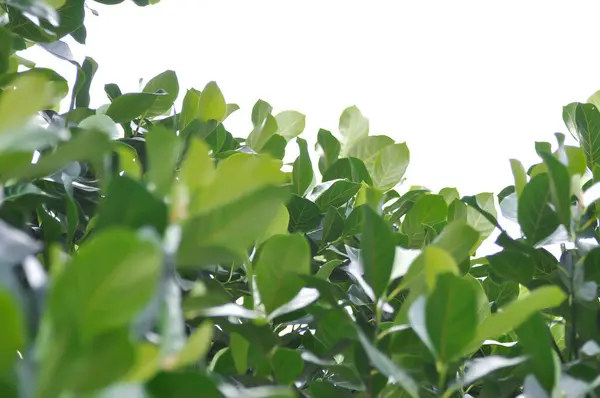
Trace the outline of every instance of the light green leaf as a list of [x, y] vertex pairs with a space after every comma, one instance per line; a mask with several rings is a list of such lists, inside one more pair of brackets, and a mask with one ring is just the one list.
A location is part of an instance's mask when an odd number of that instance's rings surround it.
[[114, 121], [109, 117], [105, 115], [101, 114], [96, 114], [88, 117], [84, 119], [79, 123], [77, 127], [84, 129], [90, 130], [94, 130], [98, 131], [103, 132], [113, 139], [118, 138], [120, 134], [118, 129]]
[[440, 195], [445, 199], [446, 203], [450, 206], [454, 200], [459, 199], [460, 199], [460, 195], [457, 189], [455, 188], [445, 187], [447, 188], [443, 188], [439, 191], [439, 195]]
[[190, 214], [203, 214], [219, 207], [227, 205], [268, 185], [279, 185], [285, 183], [285, 176], [281, 169], [281, 161], [273, 159], [268, 156], [238, 153], [228, 157], [220, 162], [210, 182], [199, 191], [190, 205]]
[[233, 202], [229, 202], [225, 205], [212, 209], [208, 212], [203, 212], [187, 221], [183, 225], [182, 238], [177, 255], [177, 262], [179, 268], [200, 268], [222, 262], [241, 261], [246, 255], [245, 250], [264, 234], [277, 214], [281, 205], [288, 199], [289, 193], [285, 187], [265, 186]]
[[296, 111], [289, 110], [281, 112], [275, 116], [278, 126], [277, 133], [287, 139], [285, 140], [290, 140], [301, 134], [305, 130], [305, 126], [306, 116]]
[[54, 97], [53, 87], [47, 79], [42, 74], [32, 75], [19, 75], [5, 90], [0, 93], [0, 134], [5, 133], [12, 129], [25, 125], [36, 112], [46, 106], [50, 100]]
[[510, 159], [510, 163], [512, 172], [514, 178], [515, 190], [519, 197], [524, 188], [527, 183], [527, 175], [523, 166], [521, 162], [515, 159]]
[[174, 178], [175, 170], [183, 145], [181, 140], [174, 132], [159, 126], [157, 126], [145, 134], [147, 155], [148, 169], [145, 176], [148, 182], [152, 184], [155, 191], [161, 196], [167, 195], [170, 191]]
[[159, 368], [160, 351], [157, 345], [151, 343], [143, 342], [136, 347], [135, 362], [127, 374], [123, 379], [124, 381], [133, 383], [138, 382], [144, 382], [152, 378]]
[[127, 325], [137, 313], [148, 301], [154, 293], [161, 273], [162, 259], [162, 251], [157, 244], [127, 230], [119, 229], [108, 229], [97, 233], [83, 245], [60, 274], [51, 288], [48, 299], [48, 308], [54, 325], [61, 330], [78, 330], [82, 336], [89, 338], [111, 329]]
[[288, 232], [288, 227], [290, 219], [290, 216], [286, 206], [281, 204], [277, 213], [274, 219], [272, 220], [263, 236], [258, 240], [258, 243], [262, 243], [274, 235], [285, 234]]
[[402, 179], [408, 166], [410, 158], [410, 153], [406, 143], [400, 143], [387, 146], [378, 152], [375, 158], [370, 174], [375, 187], [385, 191], [394, 188]]
[[197, 117], [202, 121], [205, 122], [209, 120], [215, 120], [218, 122], [222, 122], [227, 114], [227, 105], [221, 92], [217, 84], [214, 81], [207, 84], [201, 94], [198, 105], [198, 113]]
[[359, 109], [356, 106], [352, 106], [345, 109], [339, 120], [339, 130], [344, 139], [342, 152], [345, 157], [351, 148], [361, 139], [367, 136], [369, 132], [369, 120], [363, 116]]
[[[491, 235], [495, 228], [495, 226], [478, 211], [469, 205], [467, 208], [467, 223], [480, 233], [480, 241], [477, 246]], [[497, 216], [493, 193], [481, 193], [474, 196], [480, 208], [486, 211], [496, 218]]]
[[272, 136], [277, 132], [278, 128], [277, 121], [272, 115], [272, 108], [266, 101], [258, 100], [253, 108], [251, 117], [254, 128], [249, 135], [247, 140], [247, 144], [256, 151], [260, 151]]
[[179, 92], [179, 85], [177, 76], [175, 72], [171, 70], [164, 71], [150, 80], [144, 87], [142, 91], [145, 93], [155, 94], [156, 93], [163, 93], [163, 95], [159, 96], [148, 111], [146, 116], [157, 116], [165, 114], [170, 110], [178, 96]]
[[360, 248], [365, 280], [373, 289], [374, 294], [378, 298], [384, 294], [389, 283], [394, 261], [396, 240], [390, 227], [385, 220], [378, 215], [370, 206], [363, 206], [363, 227]]
[[254, 269], [257, 287], [260, 294], [261, 301], [268, 313], [272, 312], [277, 308], [293, 299], [299, 292], [303, 286], [303, 282], [299, 275], [310, 273], [310, 251], [308, 243], [303, 235], [297, 234], [277, 235], [270, 238], [261, 248]]
[[452, 255], [456, 262], [458, 264], [469, 258], [469, 256], [475, 246], [479, 240], [479, 233], [473, 228], [463, 221], [453, 221], [444, 227], [444, 228], [432, 243], [432, 244], [445, 250]]
[[415, 203], [406, 215], [401, 227], [403, 233], [407, 235], [409, 239], [409, 244], [411, 248], [420, 248], [426, 242], [427, 236], [427, 231], [426, 227], [433, 227], [446, 219], [447, 209], [447, 204], [443, 197], [439, 195], [422, 195]]
[[394, 144], [394, 140], [388, 136], [380, 135], [376, 135], [374, 136], [366, 136], [357, 141], [355, 145], [347, 151], [346, 156], [358, 158], [363, 161], [368, 170], [372, 172], [378, 153], [383, 149]]
[[317, 136], [317, 143], [316, 147], [321, 149], [322, 153], [319, 159], [319, 170], [323, 176], [328, 168], [337, 160], [341, 150], [341, 146], [338, 140], [328, 131], [323, 129], [319, 129]]
[[239, 333], [232, 332], [230, 335], [230, 345], [231, 353], [236, 369], [239, 374], [245, 374], [248, 368], [248, 357], [250, 345], [250, 342]]
[[201, 92], [192, 88], [192, 89], [187, 90], [186, 94], [183, 100], [182, 109], [179, 115], [179, 130], [182, 131], [195, 119], [199, 117], [199, 111], [200, 104]]
[[179, 172], [179, 180], [187, 187], [188, 193], [192, 196], [212, 182], [215, 176], [215, 170], [213, 162], [209, 154], [209, 148], [205, 141], [196, 138], [192, 138], [189, 143], [186, 155]]
[[499, 337], [518, 327], [533, 314], [542, 310], [557, 307], [565, 300], [566, 296], [564, 292], [557, 286], [542, 286], [532, 291], [528, 294], [512, 302], [488, 318], [479, 326], [474, 340], [479, 344], [485, 340]]
[[205, 321], [200, 325], [199, 325], [189, 337], [185, 345], [177, 355], [173, 367], [173, 369], [185, 367], [191, 365], [204, 358], [208, 352], [212, 343], [213, 329], [213, 323], [210, 321]]

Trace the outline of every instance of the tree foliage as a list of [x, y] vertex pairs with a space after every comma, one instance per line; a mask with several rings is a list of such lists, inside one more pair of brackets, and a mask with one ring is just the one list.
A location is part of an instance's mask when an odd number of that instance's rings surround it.
[[[208, 397], [446, 397], [594, 397], [600, 395], [599, 359], [600, 351], [600, 256], [597, 202], [600, 198], [600, 118], [598, 92], [586, 102], [564, 106], [563, 121], [580, 146], [565, 146], [563, 134], [556, 134], [556, 144], [536, 142], [540, 162], [526, 169], [517, 159], [509, 162], [516, 182], [498, 192], [463, 197], [452, 187], [436, 192], [401, 185], [411, 157], [407, 146], [383, 135], [370, 135], [368, 119], [355, 107], [346, 108], [340, 118], [338, 131], [319, 130], [314, 148], [302, 137], [306, 117], [297, 111], [274, 112], [271, 104], [259, 99], [252, 109], [251, 130], [240, 138], [226, 129], [227, 117], [238, 109], [212, 81], [201, 89], [180, 90], [176, 72], [168, 70], [152, 78], [140, 92], [123, 93], [116, 84], [106, 84], [107, 104], [92, 108], [89, 92], [98, 65], [91, 57], [78, 64], [63, 39], [67, 35], [85, 44], [84, 0], [0, 0], [0, 394], [3, 398]], [[56, 71], [30, 64], [19, 52], [35, 44], [78, 67], [73, 88]], [[521, 235], [512, 237], [497, 220], [496, 201], [504, 218], [521, 226]], [[497, 253], [477, 256], [480, 245], [496, 231]], [[288, 145], [298, 145], [298, 157], [287, 160]], [[70, 108], [61, 110], [57, 103], [70, 96]], [[173, 105], [180, 96], [184, 102], [178, 113]], [[141, 7], [154, 1], [133, 0]], [[106, 5], [123, 1], [95, 0]]]

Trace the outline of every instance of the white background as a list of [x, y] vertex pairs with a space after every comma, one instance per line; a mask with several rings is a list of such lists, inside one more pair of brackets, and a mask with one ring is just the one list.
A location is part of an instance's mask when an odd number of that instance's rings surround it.
[[[160, 4], [140, 9], [128, 1], [116, 7], [88, 2], [101, 16], [87, 15], [88, 46], [71, 46], [80, 62], [86, 54], [95, 58], [100, 65], [92, 90], [93, 106], [108, 102], [103, 90], [104, 83], [117, 82], [124, 91], [137, 91], [140, 77], [146, 80], [169, 68], [179, 75], [182, 95], [189, 86], [201, 89], [209, 80], [216, 80], [229, 102], [236, 102], [243, 108], [225, 125], [237, 136], [245, 136], [250, 130], [249, 112], [258, 97], [271, 103], [276, 110], [295, 109], [307, 115], [306, 137], [313, 143], [319, 126], [337, 132], [338, 117], [346, 106], [357, 105], [370, 120], [372, 134], [386, 134], [401, 142], [406, 141], [411, 151], [411, 164], [407, 172], [408, 184], [423, 185], [436, 190], [447, 185], [458, 187], [462, 195], [487, 191], [496, 193], [512, 182], [508, 158], [521, 158], [526, 167], [537, 161], [534, 149], [534, 140], [554, 141], [553, 132], [566, 132], [561, 116], [563, 104], [584, 100], [600, 87], [599, 1], [474, 1], [230, 0], [162, 0]], [[74, 67], [34, 50], [32, 56], [74, 78]]]

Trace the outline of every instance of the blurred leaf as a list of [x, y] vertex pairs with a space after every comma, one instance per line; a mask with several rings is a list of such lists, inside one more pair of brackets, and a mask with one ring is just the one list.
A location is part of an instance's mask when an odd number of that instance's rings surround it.
[[154, 77], [149, 81], [147, 82], [142, 91], [144, 93], [154, 94], [159, 93], [164, 94], [159, 96], [148, 110], [146, 115], [151, 117], [154, 116], [158, 116], [167, 113], [171, 108], [179, 93], [179, 85], [176, 73], [171, 70], [167, 70]]
[[158, 374], [146, 384], [146, 389], [152, 396], [164, 398], [194, 398], [198, 397], [198, 393], [202, 391], [202, 397], [211, 398], [226, 398], [216, 386], [214, 381], [206, 375], [198, 372], [185, 371], [166, 373], [162, 372]]
[[286, 385], [291, 385], [302, 372], [304, 368], [304, 362], [299, 352], [295, 350], [284, 348], [278, 348], [274, 353], [271, 360], [273, 372], [278, 383]]
[[243, 257], [242, 253], [255, 241], [263, 235], [279, 211], [279, 205], [285, 202], [288, 197], [288, 192], [285, 188], [270, 186], [266, 186], [236, 201], [213, 210], [205, 214], [201, 214], [190, 219], [183, 224], [182, 238], [177, 255], [177, 261], [178, 267], [203, 267], [222, 262], [238, 261]]
[[510, 159], [510, 163], [515, 183], [515, 188], [517, 195], [519, 198], [523, 189], [527, 183], [527, 175], [523, 166], [521, 162], [515, 159]]
[[0, 329], [0, 373], [3, 373], [10, 369], [19, 357], [17, 351], [22, 351], [25, 347], [25, 323], [18, 304], [9, 291], [5, 290], [0, 287], [0, 316], [2, 319], [2, 326]]
[[291, 140], [299, 135], [304, 131], [305, 126], [305, 122], [306, 116], [296, 111], [289, 110], [281, 112], [275, 116], [277, 122], [278, 128], [277, 133], [283, 137], [287, 140]]
[[197, 90], [193, 89], [189, 89], [184, 97], [182, 107], [181, 113], [179, 115], [179, 130], [182, 131], [195, 119], [198, 118], [199, 112], [201, 92]]
[[523, 285], [527, 285], [533, 278], [535, 270], [535, 264], [528, 256], [521, 252], [513, 250], [505, 250], [490, 256], [486, 257], [489, 262], [491, 269], [501, 277], [506, 279], [508, 281], [515, 281]]
[[185, 345], [177, 356], [174, 364], [172, 368], [177, 368], [184, 367], [191, 365], [205, 357], [209, 350], [212, 342], [213, 330], [213, 324], [209, 321], [205, 321], [198, 327], [194, 331], [189, 337]]
[[479, 233], [463, 221], [454, 221], [449, 223], [435, 239], [432, 244], [445, 250], [453, 256], [457, 264], [461, 263], [465, 260], [469, 258], [470, 253], [477, 243], [479, 239]]
[[293, 185], [293, 193], [303, 197], [304, 195], [312, 183], [314, 176], [312, 165], [308, 151], [306, 140], [299, 138], [296, 139], [298, 145], [300, 154], [299, 155], [294, 162], [293, 167], [292, 179]]
[[261, 149], [259, 153], [269, 154], [271, 156], [277, 159], [283, 159], [285, 155], [285, 149], [287, 145], [287, 142], [285, 138], [277, 134], [273, 134]]
[[154, 127], [152, 130], [145, 134], [148, 163], [148, 169], [145, 177], [159, 196], [163, 196], [169, 194], [174, 178], [174, 171], [178, 162], [182, 147], [182, 143], [179, 137], [173, 132], [161, 127]]
[[67, 265], [53, 285], [48, 298], [48, 306], [54, 325], [62, 330], [68, 331], [74, 328], [88, 339], [105, 331], [126, 325], [133, 317], [148, 301], [153, 294], [158, 282], [162, 260], [162, 253], [156, 244], [129, 231], [120, 229], [110, 229], [99, 233], [82, 247]]
[[310, 273], [310, 249], [304, 237], [298, 234], [292, 235], [277, 235], [272, 237], [263, 244], [258, 255], [258, 259], [254, 267], [256, 282], [262, 302], [269, 313], [294, 298], [303, 286], [303, 282], [298, 275]]
[[277, 132], [278, 128], [277, 122], [274, 116], [271, 115], [272, 108], [266, 101], [258, 100], [252, 110], [252, 122], [254, 127], [247, 139], [247, 144], [256, 151], [260, 151], [273, 135]]
[[364, 276], [366, 281], [373, 289], [375, 296], [378, 298], [384, 294], [389, 283], [392, 270], [394, 264], [395, 246], [395, 239], [391, 229], [385, 221], [369, 206], [363, 206], [364, 221], [361, 239], [361, 256], [364, 269]]
[[525, 354], [529, 356], [528, 366], [546, 391], [550, 392], [554, 389], [556, 381], [556, 370], [554, 366], [553, 351], [549, 332], [544, 319], [540, 314], [534, 314], [519, 326], [516, 330], [519, 340], [519, 344], [522, 345]]
[[248, 368], [248, 355], [250, 344], [241, 334], [237, 333], [230, 333], [230, 348], [234, 363], [237, 370], [239, 374], [245, 374]]

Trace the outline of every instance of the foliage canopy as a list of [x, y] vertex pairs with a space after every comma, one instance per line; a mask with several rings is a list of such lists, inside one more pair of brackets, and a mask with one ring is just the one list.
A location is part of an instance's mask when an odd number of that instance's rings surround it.
[[[238, 106], [226, 101], [216, 82], [181, 92], [176, 73], [168, 70], [149, 80], [140, 92], [122, 93], [117, 84], [105, 84], [108, 104], [92, 108], [89, 92], [98, 64], [89, 57], [79, 64], [62, 38], [68, 35], [82, 44], [86, 40], [84, 0], [0, 0], [0, 394], [3, 398], [210, 397], [366, 397], [594, 397], [600, 395], [599, 359], [600, 351], [600, 256], [597, 201], [600, 197], [600, 94], [564, 107], [563, 116], [567, 129], [580, 146], [566, 146], [563, 134], [556, 134], [556, 144], [537, 142], [534, 147], [541, 160], [527, 169], [517, 160], [510, 161], [515, 184], [493, 193], [463, 196], [453, 187], [434, 192], [422, 187], [401, 187], [411, 157], [407, 146], [383, 135], [370, 135], [368, 119], [355, 107], [346, 108], [340, 118], [338, 132], [319, 130], [314, 152], [303, 137], [306, 117], [297, 111], [274, 112], [271, 105], [260, 99], [252, 109], [250, 132], [240, 139], [225, 128], [226, 119]], [[54, 70], [36, 66], [18, 54], [36, 44], [78, 68], [73, 88]], [[496, 231], [498, 252], [477, 257], [478, 247]], [[519, 225], [522, 233], [512, 237], [497, 220], [496, 201], [504, 218]], [[291, 140], [298, 146], [298, 156], [289, 164], [284, 156]], [[57, 103], [70, 95], [70, 109], [60, 110]], [[178, 112], [173, 105], [181, 95], [184, 103]], [[104, 4], [118, 4], [123, 0], [95, 0]], [[132, 0], [141, 7], [152, 0]]]

